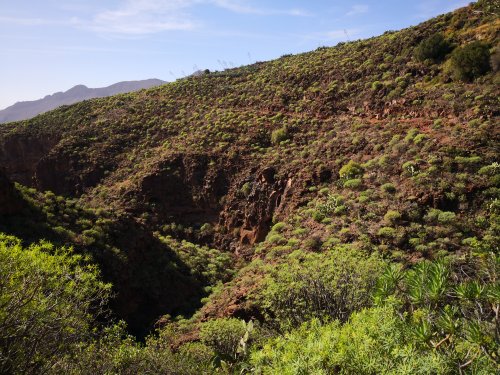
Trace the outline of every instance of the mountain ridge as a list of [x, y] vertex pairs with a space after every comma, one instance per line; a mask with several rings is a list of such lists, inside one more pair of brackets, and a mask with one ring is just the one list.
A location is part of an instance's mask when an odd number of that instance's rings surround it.
[[167, 82], [157, 79], [145, 79], [147, 80], [125, 81], [119, 82], [105, 87], [97, 88], [90, 88], [82, 84], [74, 86], [66, 91], [47, 95], [40, 99], [29, 101], [22, 101], [0, 110], [0, 123], [25, 120], [34, 117], [39, 114], [55, 109], [63, 105], [69, 105], [88, 99], [103, 97], [145, 89], [164, 84]]

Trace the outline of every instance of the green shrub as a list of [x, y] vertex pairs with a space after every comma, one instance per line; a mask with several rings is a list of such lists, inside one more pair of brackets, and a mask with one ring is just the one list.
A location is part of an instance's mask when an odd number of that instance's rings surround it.
[[389, 223], [392, 224], [396, 223], [397, 222], [401, 219], [402, 216], [401, 215], [398, 211], [393, 210], [389, 210], [384, 216], [384, 220]]
[[269, 233], [266, 239], [267, 239], [268, 242], [272, 244], [279, 244], [283, 245], [287, 242], [285, 238], [279, 234], [274, 232], [269, 232]]
[[271, 230], [278, 233], [282, 232], [285, 227], [286, 226], [284, 222], [278, 222], [273, 226]]
[[423, 142], [428, 137], [424, 134], [418, 134], [413, 140], [413, 141], [415, 144], [419, 144]]
[[288, 139], [289, 137], [288, 129], [286, 127], [282, 127], [273, 131], [271, 135], [271, 143], [274, 145], [276, 145]]
[[466, 166], [471, 165], [473, 166], [479, 164], [482, 160], [483, 159], [479, 156], [473, 156], [467, 157], [457, 156], [456, 158], [455, 156], [455, 161], [460, 164]]
[[[397, 309], [399, 316], [405, 316], [415, 346], [431, 352], [445, 354], [449, 363], [467, 363], [468, 372], [481, 374], [496, 373], [494, 369], [498, 369], [499, 360], [495, 353], [500, 349], [498, 341], [494, 338], [498, 335], [496, 322], [497, 316], [496, 307], [500, 299], [498, 284], [498, 255], [491, 253], [460, 260], [454, 264], [444, 260], [435, 262], [423, 261], [408, 270], [402, 270], [401, 265], [391, 264], [379, 280], [375, 296], [375, 303], [380, 306], [391, 306]], [[471, 351], [475, 351], [475, 356], [470, 356]]]
[[[345, 325], [338, 321], [324, 323], [318, 319], [314, 319], [283, 335], [270, 339], [261, 349], [252, 351], [250, 360], [257, 373], [274, 374], [455, 374], [459, 365], [463, 373], [478, 374], [498, 373], [498, 342], [495, 338], [496, 326], [495, 321], [498, 302], [498, 288], [495, 271], [499, 256], [491, 254], [473, 259], [465, 266], [462, 259], [454, 269], [444, 262], [421, 262], [409, 270], [403, 270], [402, 265], [390, 264], [380, 278], [374, 295], [376, 306], [353, 313]], [[471, 271], [478, 274], [471, 280]]]
[[437, 351], [420, 350], [413, 344], [410, 327], [389, 307], [367, 309], [354, 314], [346, 324], [340, 325], [337, 321], [323, 325], [317, 320], [303, 324], [300, 328], [280, 337], [271, 340], [259, 351], [254, 351], [251, 356], [251, 363], [256, 368], [258, 373], [269, 374], [422, 374], [444, 374], [453, 372], [453, 361]]
[[204, 235], [208, 235], [212, 234], [214, 230], [213, 226], [209, 223], [204, 223], [200, 228], [200, 233]]
[[451, 72], [454, 78], [458, 80], [469, 82], [491, 70], [490, 61], [490, 54], [488, 45], [484, 44], [478, 40], [463, 47], [457, 49], [452, 53], [451, 60]]
[[330, 190], [330, 189], [326, 187], [321, 189], [320, 189], [318, 193], [320, 194], [318, 195], [327, 196]]
[[387, 193], [394, 193], [396, 192], [396, 188], [395, 188], [394, 184], [390, 183], [386, 183], [381, 186], [382, 191], [383, 191]]
[[339, 170], [339, 174], [340, 178], [344, 180], [353, 179], [362, 176], [364, 172], [364, 170], [360, 164], [352, 160], [351, 160], [346, 164]]
[[312, 214], [312, 218], [317, 222], [320, 223], [325, 218], [325, 214], [323, 212], [314, 210]]
[[310, 253], [302, 251], [296, 251], [289, 255], [285, 263], [274, 266], [267, 275], [263, 282], [262, 291], [256, 296], [259, 305], [269, 316], [274, 318], [274, 324], [283, 328], [294, 327], [314, 317], [321, 319], [333, 318], [345, 321], [352, 312], [370, 304], [370, 293], [384, 263], [375, 254], [368, 256], [359, 250], [345, 246], [339, 246], [326, 253]]
[[127, 335], [124, 324], [121, 323], [107, 328], [94, 340], [87, 345], [82, 345], [74, 356], [70, 356], [59, 358], [56, 364], [49, 373], [54, 374], [78, 375], [85, 374], [120, 374], [124, 375], [147, 374], [206, 374], [214, 372], [213, 361], [216, 354], [211, 348], [201, 342], [183, 344], [174, 351], [171, 348], [176, 333], [169, 325], [160, 332], [158, 336], [151, 336], [147, 338], [145, 346], [137, 343], [133, 337]]
[[402, 166], [403, 171], [405, 175], [407, 175], [414, 176], [418, 174], [419, 168], [418, 170], [418, 165], [413, 161], [406, 161]]
[[350, 179], [343, 182], [345, 183], [342, 185], [346, 188], [351, 189], [356, 189], [362, 186], [362, 180], [360, 179]]
[[323, 202], [317, 205], [318, 212], [322, 214], [323, 218], [334, 213], [338, 213], [345, 210], [345, 206], [343, 204], [345, 199], [342, 195], [336, 194], [329, 194], [325, 202]]
[[248, 197], [250, 195], [252, 187], [250, 182], [245, 182], [247, 183], [244, 183], [240, 190], [240, 192], [244, 197]]
[[454, 222], [456, 218], [456, 214], [452, 212], [444, 211], [442, 211], [438, 209], [430, 209], [427, 213], [425, 217], [425, 220], [430, 223], [438, 223], [444, 225], [446, 224], [450, 224]]
[[371, 89], [374, 91], [378, 91], [384, 87], [382, 86], [384, 86], [382, 82], [378, 81], [374, 81], [371, 85]]
[[244, 336], [247, 330], [245, 322], [241, 320], [233, 318], [220, 318], [222, 319], [211, 320], [202, 324], [200, 331], [200, 336], [201, 342], [210, 347], [222, 358], [228, 360], [233, 360], [237, 358], [240, 341]]
[[188, 266], [192, 275], [204, 282], [210, 285], [214, 285], [221, 281], [225, 281], [229, 279], [234, 272], [232, 268], [233, 261], [231, 255], [226, 252], [221, 251], [217, 249], [212, 249], [205, 246], [198, 245], [185, 240], [180, 241], [176, 240], [169, 236], [158, 236], [159, 240], [169, 246], [184, 264]]
[[496, 162], [495, 162], [490, 165], [484, 166], [477, 172], [481, 175], [493, 176], [495, 173], [500, 172], [500, 163]]
[[456, 217], [455, 213], [446, 211], [439, 213], [438, 217], [437, 219], [440, 224], [450, 224], [454, 222], [456, 218]]
[[442, 61], [452, 48], [450, 43], [441, 33], [437, 33], [421, 41], [415, 50], [414, 54], [416, 58], [420, 61], [431, 60], [435, 62]]
[[396, 235], [396, 231], [394, 228], [390, 227], [383, 227], [378, 230], [377, 235], [381, 237], [388, 238], [394, 238]]

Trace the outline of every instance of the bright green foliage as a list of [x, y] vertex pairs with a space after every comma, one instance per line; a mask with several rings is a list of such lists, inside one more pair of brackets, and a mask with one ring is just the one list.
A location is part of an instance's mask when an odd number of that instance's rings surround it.
[[344, 182], [343, 186], [348, 189], [355, 189], [359, 188], [362, 184], [362, 180], [358, 178], [354, 179], [349, 179], [345, 181]]
[[[471, 255], [499, 252], [500, 181], [496, 135], [498, 96], [497, 74], [489, 74], [466, 85], [447, 81], [451, 58], [442, 66], [416, 63], [412, 53], [425, 36], [441, 33], [461, 46], [476, 38], [492, 46], [498, 45], [497, 19], [485, 1], [405, 30], [249, 66], [182, 79], [148, 91], [88, 101], [53, 111], [25, 122], [0, 126], [0, 149], [10, 174], [23, 174], [27, 182], [37, 159], [37, 184], [57, 193], [22, 192], [20, 216], [0, 218], [0, 230], [16, 234], [28, 243], [43, 238], [74, 245], [76, 253], [91, 254], [116, 289], [113, 305], [116, 315], [127, 320], [131, 332], [142, 334], [163, 314], [183, 314], [189, 320], [161, 318], [159, 337], [151, 337], [142, 345], [120, 332], [96, 332], [96, 340], [85, 340], [75, 355], [72, 348], [53, 371], [62, 374], [170, 374], [240, 373], [243, 356], [226, 349], [228, 360], [198, 339], [201, 326], [218, 317], [254, 317], [266, 325], [283, 333], [314, 317], [328, 326], [335, 317], [340, 321], [332, 329], [344, 332], [355, 342], [319, 352], [336, 344], [300, 343], [311, 348], [305, 358], [292, 353], [280, 359], [305, 373], [320, 373], [329, 362], [337, 364], [327, 372], [376, 373], [458, 373], [494, 373], [492, 323], [493, 278], [468, 261]], [[359, 309], [369, 306], [380, 259], [367, 255], [378, 250], [419, 275], [417, 283], [398, 278], [398, 287], [382, 297], [388, 328], [367, 313], [362, 319], [371, 330], [352, 325]], [[461, 260], [450, 272], [430, 271], [420, 274], [414, 264], [421, 255], [433, 260], [443, 255]], [[270, 224], [278, 222], [263, 241], [251, 246], [241, 230], [254, 230], [258, 242]], [[230, 323], [220, 323], [219, 351], [231, 336]], [[400, 350], [406, 350], [408, 367], [402, 368]], [[318, 356], [326, 360], [313, 365], [308, 361]], [[370, 348], [371, 358], [363, 354], [363, 344]], [[420, 356], [431, 359], [414, 367]], [[420, 284], [422, 276], [436, 284]], [[403, 218], [387, 213], [398, 209]], [[444, 356], [447, 364], [441, 367], [437, 364]], [[384, 353], [377, 347], [389, 343]], [[454, 329], [454, 335], [439, 344]], [[196, 312], [201, 298], [205, 304]]]
[[453, 53], [451, 59], [451, 67], [452, 73], [455, 79], [463, 81], [471, 81], [478, 77], [479, 77], [491, 70], [490, 61], [490, 54], [488, 45], [478, 41], [477, 41], [456, 49]]
[[482, 373], [493, 373], [500, 368], [498, 332], [499, 328], [498, 313], [500, 306], [500, 292], [498, 283], [499, 265], [499, 256], [492, 254], [486, 254], [468, 261], [465, 265], [462, 261], [455, 265], [451, 265], [443, 261], [433, 263], [421, 262], [409, 271], [402, 271], [400, 266], [396, 265], [389, 267], [379, 281], [379, 285], [375, 294], [375, 300], [378, 305], [390, 304], [398, 307], [402, 316], [406, 316], [416, 345], [422, 348], [430, 348], [446, 355], [455, 363], [455, 368], [459, 367], [467, 371]]
[[260, 306], [271, 316], [275, 318], [275, 324], [283, 328], [295, 327], [312, 318], [347, 320], [351, 313], [370, 304], [370, 293], [383, 266], [383, 262], [375, 255], [369, 256], [358, 250], [346, 246], [333, 248], [328, 254], [307, 253], [303, 251], [296, 251], [289, 256], [286, 262], [276, 266], [270, 270], [264, 282], [263, 288], [258, 297]]
[[392, 238], [396, 236], [396, 231], [394, 228], [390, 227], [383, 227], [378, 230], [377, 235], [381, 237], [388, 238]]
[[[342, 195], [334, 194], [329, 194], [326, 199], [317, 205], [317, 210], [321, 215], [322, 218], [332, 215], [334, 213], [343, 212], [345, 209], [344, 203], [346, 199]], [[321, 221], [320, 219], [316, 221]]]
[[426, 374], [497, 374], [500, 368], [498, 353], [498, 323], [496, 316], [500, 303], [500, 296], [498, 288], [498, 257], [491, 255], [458, 263], [455, 268], [443, 262], [421, 262], [411, 270], [405, 271], [398, 265], [390, 265], [379, 280], [374, 302], [380, 306], [353, 313], [345, 325], [337, 321], [324, 323], [319, 319], [314, 319], [281, 336], [269, 340], [261, 350], [253, 350], [251, 361], [257, 372], [265, 374]]
[[213, 372], [212, 360], [215, 353], [207, 346], [201, 343], [189, 343], [181, 346], [174, 352], [171, 347], [173, 340], [171, 333], [166, 330], [157, 337], [149, 337], [144, 346], [137, 343], [133, 337], [127, 335], [123, 323], [106, 328], [99, 337], [88, 345], [82, 345], [74, 356], [69, 356], [62, 358], [51, 371], [52, 374], [83, 375], [108, 374], [134, 375], [139, 374], [208, 374]]
[[276, 223], [272, 228], [272, 231], [278, 232], [282, 232], [285, 227], [285, 223], [281, 222]]
[[430, 209], [425, 217], [426, 221], [433, 223], [438, 223], [442, 225], [449, 224], [453, 223], [454, 222], [456, 218], [456, 214], [452, 212], [446, 211], [442, 211], [438, 209]]
[[371, 86], [371, 88], [373, 91], [377, 91], [381, 89], [382, 87], [383, 89], [383, 83], [379, 81], [374, 81]]
[[110, 285], [99, 282], [99, 274], [95, 266], [85, 265], [83, 257], [71, 254], [71, 250], [54, 248], [51, 244], [44, 242], [26, 248], [22, 247], [19, 240], [13, 237], [0, 234], [0, 373], [16, 373], [20, 374], [43, 373], [49, 369], [58, 361], [59, 357], [74, 352], [79, 344], [90, 337], [93, 319], [100, 315], [109, 295]]
[[449, 41], [447, 41], [441, 33], [437, 33], [425, 39], [416, 47], [415, 52], [415, 56], [418, 60], [422, 61], [429, 60], [436, 62], [442, 61], [446, 55], [450, 52], [451, 48]]
[[233, 318], [223, 318], [209, 321], [203, 324], [200, 331], [200, 338], [203, 343], [213, 349], [222, 359], [234, 361], [240, 353], [240, 343], [247, 333], [247, 327], [245, 322], [241, 320]]
[[412, 343], [409, 328], [394, 312], [390, 307], [369, 309], [353, 314], [347, 324], [341, 325], [336, 321], [322, 326], [318, 319], [304, 324], [298, 329], [268, 342], [261, 351], [252, 353], [252, 363], [260, 373], [281, 375], [304, 374], [411, 374], [450, 373], [452, 369], [444, 356], [439, 353], [418, 350]]
[[344, 180], [354, 179], [354, 178], [362, 176], [364, 172], [364, 170], [360, 164], [352, 160], [351, 160], [340, 169], [339, 174], [340, 178]]

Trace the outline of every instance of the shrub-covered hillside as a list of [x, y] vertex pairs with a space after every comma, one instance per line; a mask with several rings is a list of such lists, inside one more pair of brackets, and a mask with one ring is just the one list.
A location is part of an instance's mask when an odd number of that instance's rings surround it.
[[312, 374], [490, 374], [500, 372], [499, 279], [500, 199], [499, 62], [499, 1], [482, 1], [410, 28], [307, 53], [220, 72], [207, 72], [148, 90], [66, 106], [24, 122], [0, 126], [0, 230], [0, 252], [7, 271], [0, 273], [0, 373], [28, 373], [195, 374], [204, 373]]

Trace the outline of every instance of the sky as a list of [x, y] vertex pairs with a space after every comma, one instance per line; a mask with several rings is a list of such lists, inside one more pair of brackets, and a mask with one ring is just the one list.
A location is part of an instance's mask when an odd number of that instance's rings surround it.
[[365, 38], [417, 24], [429, 18], [466, 5], [470, 1], [456, 0], [415, 0], [411, 1], [391, 0], [383, 1], [309, 0], [80, 0], [0, 0], [0, 109], [24, 100], [34, 100], [59, 91], [64, 91], [79, 83], [91, 87], [103, 87], [120, 81], [156, 78], [172, 81], [201, 69], [219, 70], [277, 58], [285, 54], [309, 51], [321, 46], [333, 46], [339, 42]]

